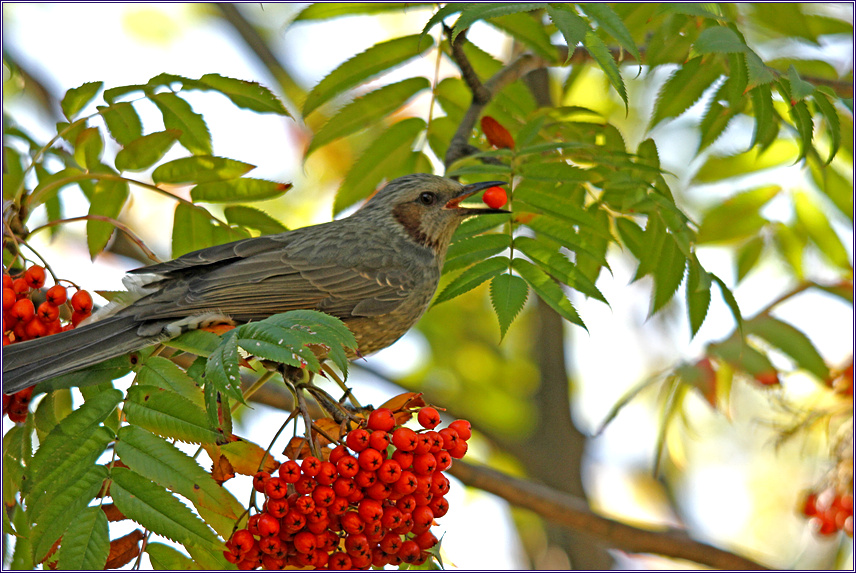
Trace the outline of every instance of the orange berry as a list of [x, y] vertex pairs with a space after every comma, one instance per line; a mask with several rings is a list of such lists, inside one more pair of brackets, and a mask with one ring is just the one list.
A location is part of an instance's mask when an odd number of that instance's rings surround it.
[[13, 280], [12, 288], [16, 294], [23, 294], [29, 292], [30, 286], [25, 278], [21, 277]]
[[26, 323], [25, 332], [30, 339], [37, 338], [48, 335], [48, 328], [46, 324], [37, 318], [35, 318]]
[[13, 289], [4, 287], [3, 292], [3, 310], [7, 310], [11, 308], [15, 303], [17, 299], [17, 296]]
[[84, 320], [90, 315], [84, 314], [73, 310], [71, 320], [71, 326], [76, 327]]
[[483, 195], [483, 202], [493, 209], [498, 209], [504, 206], [507, 202], [507, 195], [505, 190], [497, 186], [487, 188]]
[[91, 313], [93, 304], [91, 296], [86, 290], [79, 290], [72, 296], [71, 300], [72, 308], [76, 311], [82, 314], [87, 315]]
[[24, 278], [31, 288], [38, 289], [44, 286], [46, 276], [44, 268], [38, 265], [33, 265], [25, 271]]
[[48, 301], [46, 301], [40, 305], [37, 310], [37, 317], [45, 323], [50, 323], [56, 320], [59, 316], [60, 310], [57, 306]]
[[15, 302], [10, 311], [10, 315], [22, 322], [26, 322], [33, 318], [35, 314], [35, 308], [32, 301], [29, 299], [25, 298]]
[[12, 288], [13, 278], [9, 275], [4, 273], [3, 276], [3, 287], [6, 288]]
[[58, 306], [66, 302], [67, 298], [67, 292], [66, 288], [60, 285], [56, 285], [47, 290], [46, 297], [48, 302], [52, 303], [53, 305]]

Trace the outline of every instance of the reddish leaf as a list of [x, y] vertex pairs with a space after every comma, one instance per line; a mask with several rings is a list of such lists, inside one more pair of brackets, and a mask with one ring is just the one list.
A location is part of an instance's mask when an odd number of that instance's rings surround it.
[[104, 512], [109, 522], [114, 522], [121, 521], [127, 519], [125, 515], [113, 504], [105, 504], [100, 507]]
[[483, 116], [481, 119], [481, 128], [489, 143], [496, 148], [504, 148], [513, 149], [515, 145], [514, 140], [510, 132], [493, 118], [489, 116]]
[[211, 475], [214, 480], [221, 484], [236, 476], [232, 465], [226, 456], [221, 455], [212, 465]]
[[308, 442], [305, 438], [297, 437], [293, 437], [289, 442], [282, 454], [290, 459], [295, 460], [303, 459], [307, 456], [311, 455], [311, 451], [309, 447]]
[[390, 399], [379, 407], [384, 408], [388, 408], [395, 413], [406, 408], [419, 408], [426, 405], [422, 397], [422, 393], [406, 392]]
[[106, 564], [104, 569], [115, 569], [124, 566], [139, 555], [140, 551], [139, 542], [145, 537], [141, 530], [137, 529], [132, 532], [122, 537], [110, 542], [110, 550]]

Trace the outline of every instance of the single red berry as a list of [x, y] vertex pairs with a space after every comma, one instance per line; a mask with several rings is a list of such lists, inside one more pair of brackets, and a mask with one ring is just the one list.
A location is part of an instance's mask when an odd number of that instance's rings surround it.
[[383, 500], [388, 498], [392, 492], [392, 489], [390, 485], [381, 481], [378, 481], [365, 490], [365, 495], [377, 500]]
[[352, 534], [345, 537], [345, 548], [347, 553], [353, 557], [359, 555], [365, 554], [370, 551], [368, 539], [365, 534]]
[[449, 424], [449, 428], [454, 429], [458, 434], [461, 439], [465, 441], [469, 440], [472, 434], [471, 429], [471, 425], [469, 421], [465, 420], [457, 420]]
[[417, 476], [422, 475], [427, 476], [433, 474], [437, 466], [436, 457], [431, 453], [426, 453], [424, 454], [414, 456], [413, 467], [413, 471]]
[[46, 324], [37, 318], [33, 318], [25, 325], [25, 332], [28, 339], [33, 339], [42, 337], [48, 335], [48, 328]]
[[355, 482], [351, 478], [343, 477], [339, 477], [334, 481], [333, 485], [333, 489], [337, 496], [342, 497], [346, 497], [352, 493], [356, 488]]
[[415, 563], [419, 557], [421, 550], [416, 542], [412, 540], [403, 541], [401, 548], [399, 549], [398, 556], [404, 563]]
[[362, 533], [365, 528], [365, 522], [356, 511], [348, 511], [341, 517], [340, 522], [344, 531], [351, 534], [357, 534]]
[[286, 515], [290, 508], [289, 503], [286, 498], [281, 498], [277, 499], [268, 499], [266, 503], [266, 512], [275, 517], [280, 519]]
[[31, 320], [35, 314], [35, 308], [32, 301], [27, 298], [23, 298], [23, 299], [16, 301], [9, 312], [11, 317], [15, 318], [21, 322], [25, 323]]
[[437, 470], [444, 471], [450, 468], [453, 462], [452, 458], [448, 451], [441, 451], [434, 454], [437, 464]]
[[372, 523], [380, 520], [383, 515], [383, 507], [380, 501], [370, 498], [366, 498], [361, 500], [358, 506], [358, 515], [367, 523]]
[[392, 434], [392, 444], [399, 450], [405, 452], [409, 452], [414, 450], [418, 444], [418, 434], [412, 429], [404, 427], [399, 427]]
[[345, 441], [348, 447], [353, 451], [357, 453], [361, 452], [368, 447], [370, 434], [368, 430], [362, 428], [358, 428], [348, 433]]
[[319, 459], [313, 456], [307, 456], [301, 464], [301, 469], [303, 474], [307, 476], [314, 477], [316, 476], [320, 468], [321, 462]]
[[507, 194], [504, 188], [496, 186], [486, 189], [483, 195], [483, 202], [493, 209], [501, 209], [507, 202]]
[[45, 323], [50, 323], [56, 320], [59, 316], [60, 311], [57, 306], [47, 301], [40, 304], [37, 310], [37, 315], [40, 320]]
[[453, 449], [448, 451], [451, 457], [457, 459], [462, 459], [468, 450], [468, 446], [467, 442], [462, 442]]
[[346, 552], [338, 551], [329, 556], [329, 559], [327, 565], [330, 570], [350, 570], [352, 567], [352, 559]]
[[354, 476], [353, 480], [357, 487], [362, 489], [366, 489], [371, 486], [377, 482], [377, 476], [376, 472], [362, 469]]
[[295, 460], [289, 460], [279, 466], [278, 472], [279, 478], [288, 483], [295, 483], [301, 478], [301, 467]]
[[9, 310], [14, 305], [17, 300], [17, 296], [13, 289], [4, 287], [3, 292], [3, 310]]
[[428, 507], [431, 508], [435, 518], [441, 518], [448, 512], [449, 508], [449, 504], [447, 500], [442, 496], [434, 496], [430, 502], [429, 501]]
[[379, 547], [388, 555], [397, 555], [401, 547], [402, 542], [401, 535], [394, 533], [387, 533], [379, 543]]
[[270, 536], [264, 537], [259, 541], [259, 547], [264, 554], [276, 556], [282, 552], [283, 548], [283, 541], [276, 536]]
[[72, 312], [71, 323], [73, 327], [77, 326], [90, 315], [85, 314], [75, 311]]
[[16, 294], [17, 295], [28, 293], [30, 290], [30, 286], [24, 277], [20, 277], [13, 280], [12, 287], [11, 287]]
[[346, 455], [341, 458], [336, 463], [340, 476], [345, 477], [354, 477], [358, 472], [360, 467], [357, 461], [357, 459], [350, 455]]
[[71, 302], [73, 310], [85, 315], [91, 314], [93, 303], [91, 296], [86, 290], [78, 290], [72, 297]]
[[434, 408], [429, 406], [421, 409], [418, 414], [417, 419], [420, 425], [427, 429], [432, 429], [441, 423], [439, 412]]
[[323, 461], [320, 465], [318, 473], [314, 476], [319, 485], [330, 486], [338, 477], [338, 471], [335, 464], [328, 461]]
[[315, 535], [307, 531], [303, 531], [295, 535], [293, 541], [294, 547], [298, 552], [307, 554], [310, 553], [314, 553], [317, 547], [317, 540]]
[[255, 514], [249, 517], [247, 525], [247, 529], [251, 535], [256, 536], [260, 535], [258, 528], [258, 522], [260, 518], [261, 514]]
[[429, 492], [434, 495], [445, 495], [449, 492], [450, 486], [450, 480], [440, 471], [436, 471], [433, 475]]
[[429, 531], [426, 531], [421, 534], [413, 538], [417, 545], [423, 550], [427, 550], [431, 548], [436, 545], [438, 541], [436, 537]]
[[259, 471], [254, 475], [253, 480], [253, 486], [256, 491], [264, 493], [265, 489], [265, 484], [270, 477], [270, 473], [263, 471]]
[[317, 486], [317, 482], [312, 478], [308, 476], [303, 476], [294, 484], [296, 492], [304, 495], [311, 494]]
[[54, 305], [58, 306], [66, 302], [67, 298], [67, 292], [66, 288], [60, 285], [55, 285], [46, 291], [46, 300]]
[[332, 487], [328, 485], [322, 485], [315, 488], [311, 495], [315, 503], [316, 507], [327, 507], [332, 504], [336, 497], [336, 493]]
[[265, 492], [268, 497], [274, 499], [279, 499], [285, 497], [287, 494], [287, 483], [280, 478], [272, 477], [265, 483]]
[[368, 430], [377, 430], [388, 431], [392, 430], [395, 425], [395, 419], [391, 410], [387, 408], [378, 408], [370, 413], [367, 423]]
[[381, 453], [373, 448], [366, 448], [359, 454], [358, 461], [360, 467], [368, 471], [375, 471], [379, 468], [383, 461], [383, 457]]
[[345, 446], [340, 444], [335, 447], [331, 452], [328, 459], [331, 463], [336, 464], [341, 457], [348, 455], [348, 451]]
[[251, 533], [246, 529], [242, 529], [235, 531], [231, 538], [231, 545], [237, 550], [239, 554], [243, 555], [250, 551], [255, 543], [255, 541]]
[[398, 462], [402, 469], [406, 469], [411, 467], [414, 456], [412, 453], [406, 452], [399, 450], [393, 451], [392, 459]]
[[304, 528], [306, 524], [306, 517], [294, 508], [291, 508], [288, 512], [282, 519], [282, 526], [288, 533], [296, 533]]
[[369, 446], [374, 449], [380, 451], [385, 451], [390, 443], [389, 433], [381, 430], [376, 430], [371, 433], [369, 439]]
[[24, 274], [24, 278], [30, 288], [38, 289], [44, 286], [46, 276], [44, 268], [38, 265], [34, 265], [27, 269]]
[[12, 288], [13, 278], [9, 275], [4, 273], [3, 276], [3, 287], [6, 288]]
[[404, 470], [397, 481], [392, 485], [395, 491], [403, 495], [411, 494], [416, 491], [417, 481], [415, 474], [408, 470]]
[[399, 463], [392, 459], [386, 459], [377, 470], [378, 478], [383, 482], [389, 484], [396, 483], [402, 474], [402, 469]]
[[257, 525], [260, 536], [265, 537], [278, 535], [280, 528], [280, 520], [267, 513], [262, 513]]

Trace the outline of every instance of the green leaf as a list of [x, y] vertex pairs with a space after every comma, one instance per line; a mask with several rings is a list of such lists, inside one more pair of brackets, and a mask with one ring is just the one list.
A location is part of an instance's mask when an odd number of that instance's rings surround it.
[[209, 528], [182, 503], [161, 486], [130, 470], [122, 468], [113, 468], [111, 474], [112, 479], [111, 492], [115, 505], [124, 515], [155, 533], [182, 544], [199, 546], [214, 549], [221, 545]]
[[64, 115], [71, 121], [75, 118], [78, 114], [87, 104], [91, 102], [103, 86], [103, 82], [87, 82], [80, 86], [67, 91], [60, 104]]
[[776, 80], [776, 75], [755, 52], [747, 48], [746, 55], [746, 60], [748, 76], [748, 86], [751, 88], [764, 84], [769, 84]]
[[699, 152], [705, 149], [715, 142], [722, 134], [733, 118], [738, 115], [737, 110], [726, 107], [716, 101], [712, 101], [705, 114], [699, 126], [699, 130], [701, 137], [698, 150]]
[[204, 510], [215, 519], [207, 522], [224, 538], [228, 538], [241, 512], [241, 506], [231, 494], [219, 484], [192, 458], [165, 440], [136, 426], [126, 426], [119, 430], [115, 451], [122, 461], [131, 470], [159, 485], [185, 497], [201, 512]]
[[142, 126], [140, 118], [132, 104], [128, 102], [122, 102], [108, 106], [99, 106], [97, 107], [112, 137], [119, 143], [124, 146], [141, 137], [142, 135]]
[[582, 327], [587, 330], [586, 326], [571, 303], [566, 297], [560, 286], [545, 273], [536, 266], [520, 258], [515, 258], [511, 260], [513, 267], [532, 288], [538, 296], [560, 315], [567, 320]]
[[518, 185], [514, 195], [515, 205], [523, 204], [567, 222], [586, 228], [598, 235], [607, 238], [611, 238], [608, 230], [589, 213], [578, 205], [574, 199], [563, 195], [561, 189], [556, 189], [553, 193], [544, 192], [533, 186], [528, 186], [524, 184]]
[[[232, 330], [223, 336], [219, 345], [208, 357], [205, 370], [206, 391], [212, 390], [216, 393], [221, 393], [231, 397], [239, 402], [244, 403], [240, 385], [241, 380], [238, 361], [239, 357], [238, 350], [237, 334], [236, 330]], [[213, 424], [217, 419], [214, 405], [206, 400], [206, 406], [210, 420]]]
[[781, 257], [791, 268], [796, 278], [801, 279], [804, 277], [803, 266], [803, 254], [808, 242], [808, 238], [803, 229], [798, 230], [782, 223], [777, 222], [772, 225], [774, 244], [778, 253]]
[[292, 22], [307, 21], [317, 21], [333, 19], [341, 17], [357, 15], [373, 15], [382, 13], [407, 11], [419, 7], [431, 7], [432, 3], [413, 2], [401, 3], [388, 2], [378, 3], [345, 2], [341, 3], [331, 2], [313, 3], [302, 10]]
[[107, 469], [102, 466], [91, 466], [84, 475], [72, 482], [55, 496], [41, 513], [30, 534], [33, 545], [33, 556], [36, 562], [41, 561], [50, 549], [55, 541], [63, 534], [69, 525], [88, 505], [98, 492], [107, 476]]
[[[16, 539], [11, 561], [11, 569], [18, 570], [32, 570], [34, 567], [33, 549], [31, 537], [26, 534]], [[31, 525], [26, 514], [19, 503], [14, 506], [14, 512], [12, 516], [12, 523], [16, 531], [22, 532], [28, 531]], [[9, 547], [4, 544], [4, 548]]]
[[341, 93], [381, 73], [392, 69], [413, 58], [422, 54], [433, 46], [433, 39], [429, 37], [426, 41], [421, 41], [420, 35], [410, 35], [377, 44], [343, 63], [318, 83], [308, 95], [303, 110], [304, 118], [320, 106], [329, 101]]
[[810, 112], [805, 101], [799, 101], [789, 109], [789, 115], [797, 129], [799, 136], [800, 154], [798, 159], [802, 159], [806, 157], [810, 151], [813, 151], [811, 144], [814, 126]]
[[194, 112], [189, 104], [183, 99], [171, 92], [164, 92], [148, 96], [162, 112], [164, 124], [167, 130], [172, 129], [180, 131], [179, 142], [189, 151], [194, 154], [203, 154], [212, 155], [211, 137], [206, 124], [202, 116]]
[[631, 34], [624, 24], [619, 16], [610, 8], [608, 4], [592, 2], [580, 5], [581, 9], [597, 23], [599, 28], [604, 31], [618, 41], [619, 45], [630, 53], [640, 63], [642, 59]]
[[[94, 194], [91, 201], [89, 215], [98, 215], [117, 219], [130, 194], [128, 182], [102, 179], [96, 182]], [[90, 256], [93, 259], [105, 248], [114, 230], [114, 226], [109, 222], [94, 220], [88, 220], [86, 225], [87, 233], [87, 240]]]
[[255, 82], [226, 77], [216, 74], [210, 73], [202, 76], [198, 82], [217, 91], [229, 98], [236, 106], [261, 113], [274, 113], [291, 117], [280, 100], [267, 88]]
[[224, 210], [224, 215], [229, 223], [260, 231], [262, 235], [277, 234], [289, 231], [284, 225], [266, 213], [258, 209], [243, 205], [228, 206]]
[[490, 18], [541, 9], [546, 6], [542, 3], [531, 3], [516, 2], [512, 3], [472, 3], [461, 6], [461, 14], [455, 24], [452, 35], [453, 42], [461, 32], [469, 27], [475, 22], [479, 20], [486, 20]]
[[732, 314], [738, 327], [739, 332], [742, 334], [743, 330], [743, 320], [742, 315], [736, 300], [732, 292], [719, 277], [712, 273], [708, 273], [711, 279], [717, 283], [720, 289], [722, 295]]
[[449, 247], [443, 269], [443, 273], [451, 272], [500, 253], [511, 246], [511, 237], [506, 234], [483, 234], [455, 242]]
[[817, 162], [811, 161], [809, 163], [812, 179], [817, 186], [831, 201], [841, 214], [845, 216], [852, 224], [853, 220], [853, 183], [852, 176], [848, 178], [843, 175], [832, 165], [821, 166]]
[[124, 148], [117, 153], [115, 161], [116, 168], [120, 171], [141, 171], [149, 168], [161, 159], [181, 136], [181, 132], [172, 128], [162, 132], [156, 132], [135, 139], [124, 144]]
[[592, 298], [608, 304], [602, 294], [590, 280], [585, 276], [561, 253], [552, 249], [539, 240], [521, 235], [514, 238], [514, 247], [524, 253], [553, 278]]
[[101, 154], [103, 149], [103, 142], [100, 132], [97, 128], [84, 128], [76, 137], [74, 153], [74, 157], [78, 164], [90, 171], [96, 171], [100, 163]]
[[408, 79], [382, 87], [356, 99], [341, 109], [331, 118], [324, 125], [314, 136], [304, 156], [309, 157], [315, 150], [335, 140], [359, 131], [379, 122], [403, 106], [409, 100], [419, 92], [430, 88], [431, 84], [426, 78], [419, 77]]
[[257, 166], [228, 158], [205, 155], [195, 155], [188, 157], [181, 158], [159, 165], [152, 173], [152, 179], [156, 184], [163, 183], [179, 184], [184, 183], [203, 183], [229, 180], [240, 177]]
[[139, 357], [140, 353], [133, 353], [106, 360], [100, 363], [72, 373], [66, 374], [38, 383], [35, 388], [35, 392], [49, 392], [63, 388], [96, 386], [124, 376], [131, 370], [131, 363], [130, 356]]
[[797, 158], [799, 150], [796, 144], [790, 139], [779, 139], [765, 150], [758, 150], [754, 149], [737, 155], [726, 157], [710, 157], [692, 180], [699, 183], [717, 182], [730, 177], [741, 176], [784, 164], [794, 162]]
[[766, 355], [747, 343], [739, 336], [734, 335], [721, 343], [708, 345], [708, 353], [754, 376], [777, 371]]
[[587, 171], [575, 166], [560, 162], [558, 163], [527, 163], [520, 166], [520, 174], [529, 179], [535, 181], [559, 181], [563, 182], [578, 181], [585, 181], [589, 179], [590, 175]]
[[175, 338], [163, 342], [163, 344], [176, 349], [193, 354], [199, 357], [207, 357], [220, 343], [220, 336], [211, 332], [196, 329], [185, 332]]
[[492, 257], [474, 264], [452, 280], [446, 286], [435, 299], [433, 304], [436, 305], [456, 297], [473, 289], [489, 279], [497, 275], [509, 267], [509, 259], [506, 257], [499, 256]]
[[736, 32], [725, 26], [713, 26], [703, 30], [694, 44], [694, 52], [701, 55], [716, 53], [722, 54], [739, 53], [744, 53], [749, 50], [745, 43]]
[[[204, 398], [201, 390], [189, 376], [171, 360], [158, 356], [152, 356], [147, 359], [140, 368], [137, 374], [136, 381], [138, 385], [149, 386], [154, 386], [177, 393], [186, 399], [196, 404], [200, 407], [204, 407]], [[219, 336], [206, 332], [205, 334], [213, 335], [219, 342]]]
[[721, 242], [746, 239], [755, 236], [768, 222], [760, 213], [760, 209], [780, 193], [781, 189], [778, 185], [769, 185], [736, 194], [724, 201], [714, 205], [710, 210], [705, 213], [699, 226], [697, 240], [698, 244]]
[[129, 423], [137, 425], [159, 435], [189, 443], [215, 443], [223, 439], [223, 435], [212, 428], [204, 411], [198, 405], [175, 392], [154, 386], [135, 385], [129, 388], [124, 413]]
[[721, 67], [710, 62], [702, 63], [702, 57], [698, 57], [691, 60], [676, 70], [665, 83], [659, 92], [650, 124], [649, 130], [665, 119], [679, 116], [699, 100], [704, 93], [720, 75]]
[[811, 240], [818, 248], [821, 254], [831, 263], [841, 269], [847, 271], [851, 270], [851, 265], [848, 254], [841, 241], [823, 211], [803, 192], [796, 192], [794, 196], [794, 207], [798, 222], [805, 230]]
[[736, 269], [736, 274], [738, 283], [755, 267], [759, 260], [764, 246], [764, 238], [757, 236], [752, 238], [739, 248], [737, 252]]
[[66, 570], [104, 570], [110, 549], [110, 543], [107, 517], [100, 507], [86, 507], [83, 511], [76, 515], [63, 536], [62, 550], [60, 554], [59, 567]]
[[762, 315], [745, 322], [745, 333], [760, 337], [783, 352], [794, 360], [798, 367], [808, 371], [822, 381], [826, 381], [829, 377], [829, 370], [823, 358], [807, 336], [792, 325], [767, 315]]
[[711, 280], [707, 273], [701, 266], [696, 257], [692, 257], [689, 261], [688, 275], [686, 285], [686, 294], [688, 314], [691, 331], [691, 337], [695, 336], [706, 318], [709, 307], [711, 296], [710, 292]]
[[201, 207], [180, 202], [176, 207], [174, 215], [172, 242], [172, 258], [176, 258], [187, 253], [217, 244], [215, 237], [216, 224], [212, 220], [212, 216], [207, 210]]
[[576, 13], [572, 7], [559, 4], [548, 4], [546, 9], [551, 19], [563, 36], [568, 46], [568, 57], [566, 61], [569, 61], [577, 45], [582, 42], [586, 34], [591, 29], [587, 22]]
[[841, 142], [841, 133], [840, 120], [837, 111], [828, 96], [818, 91], [813, 94], [813, 100], [817, 108], [825, 119], [830, 139], [830, 149], [829, 156], [826, 163], [829, 165], [839, 150]]
[[506, 273], [495, 276], [491, 282], [490, 289], [491, 302], [499, 321], [502, 339], [513, 321], [522, 309], [528, 297], [528, 287], [525, 280], [517, 276]]
[[767, 148], [775, 139], [778, 133], [778, 125], [773, 110], [773, 106], [772, 93], [769, 85], [763, 84], [754, 88], [749, 91], [755, 118], [755, 123], [751, 147], [760, 146], [762, 150]]
[[592, 248], [588, 241], [587, 241], [571, 228], [559, 220], [549, 215], [542, 215], [531, 220], [525, 225], [537, 232], [539, 237], [547, 238], [561, 245], [578, 254], [583, 253], [593, 259], [601, 266], [609, 268], [608, 262], [602, 253]]
[[787, 75], [792, 98], [796, 100], [803, 100], [814, 94], [815, 90], [814, 85], [802, 79], [794, 66], [792, 65], [788, 68]]
[[680, 249], [671, 234], [666, 234], [666, 238], [661, 247], [657, 252], [657, 260], [652, 272], [654, 280], [654, 290], [649, 317], [653, 315], [672, 299], [683, 279], [687, 259]]
[[498, 214], [494, 215], [483, 215], [469, 218], [460, 224], [453, 236], [452, 240], [453, 242], [484, 233], [485, 231], [492, 230], [499, 226], [508, 222], [510, 217], [508, 214]]
[[411, 149], [416, 138], [426, 127], [424, 120], [417, 118], [408, 118], [393, 125], [383, 132], [363, 153], [347, 173], [336, 195], [333, 212], [338, 213], [374, 192], [377, 186], [384, 178], [389, 179], [406, 174], [400, 171], [402, 166], [412, 153]]
[[191, 559], [172, 547], [161, 543], [147, 543], [145, 551], [149, 557], [154, 569], [159, 570], [200, 570], [203, 568]]
[[618, 67], [609, 49], [594, 31], [588, 31], [583, 40], [583, 44], [592, 57], [598, 64], [620, 96], [625, 105], [626, 110], [630, 110], [625, 86]]
[[507, 33], [513, 38], [530, 48], [548, 61], [557, 61], [558, 51], [551, 41], [540, 19], [515, 15], [503, 15], [490, 18], [488, 23]]

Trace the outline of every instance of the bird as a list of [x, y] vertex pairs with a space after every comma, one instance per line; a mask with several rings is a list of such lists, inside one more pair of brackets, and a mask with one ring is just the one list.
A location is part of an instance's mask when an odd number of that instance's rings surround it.
[[357, 350], [349, 354], [349, 360], [387, 348], [406, 333], [426, 311], [436, 291], [451, 238], [462, 220], [473, 215], [509, 213], [502, 209], [463, 207], [460, 202], [483, 189], [506, 184], [497, 180], [464, 185], [452, 179], [418, 172], [391, 180], [349, 217], [275, 234], [245, 239], [190, 252], [173, 260], [132, 270], [123, 280], [128, 291], [95, 313], [88, 323], [68, 331], [3, 347], [3, 393], [11, 394], [46, 380], [174, 338], [181, 333], [225, 320], [238, 325], [292, 310], [309, 309], [321, 311], [341, 319], [355, 335]]

